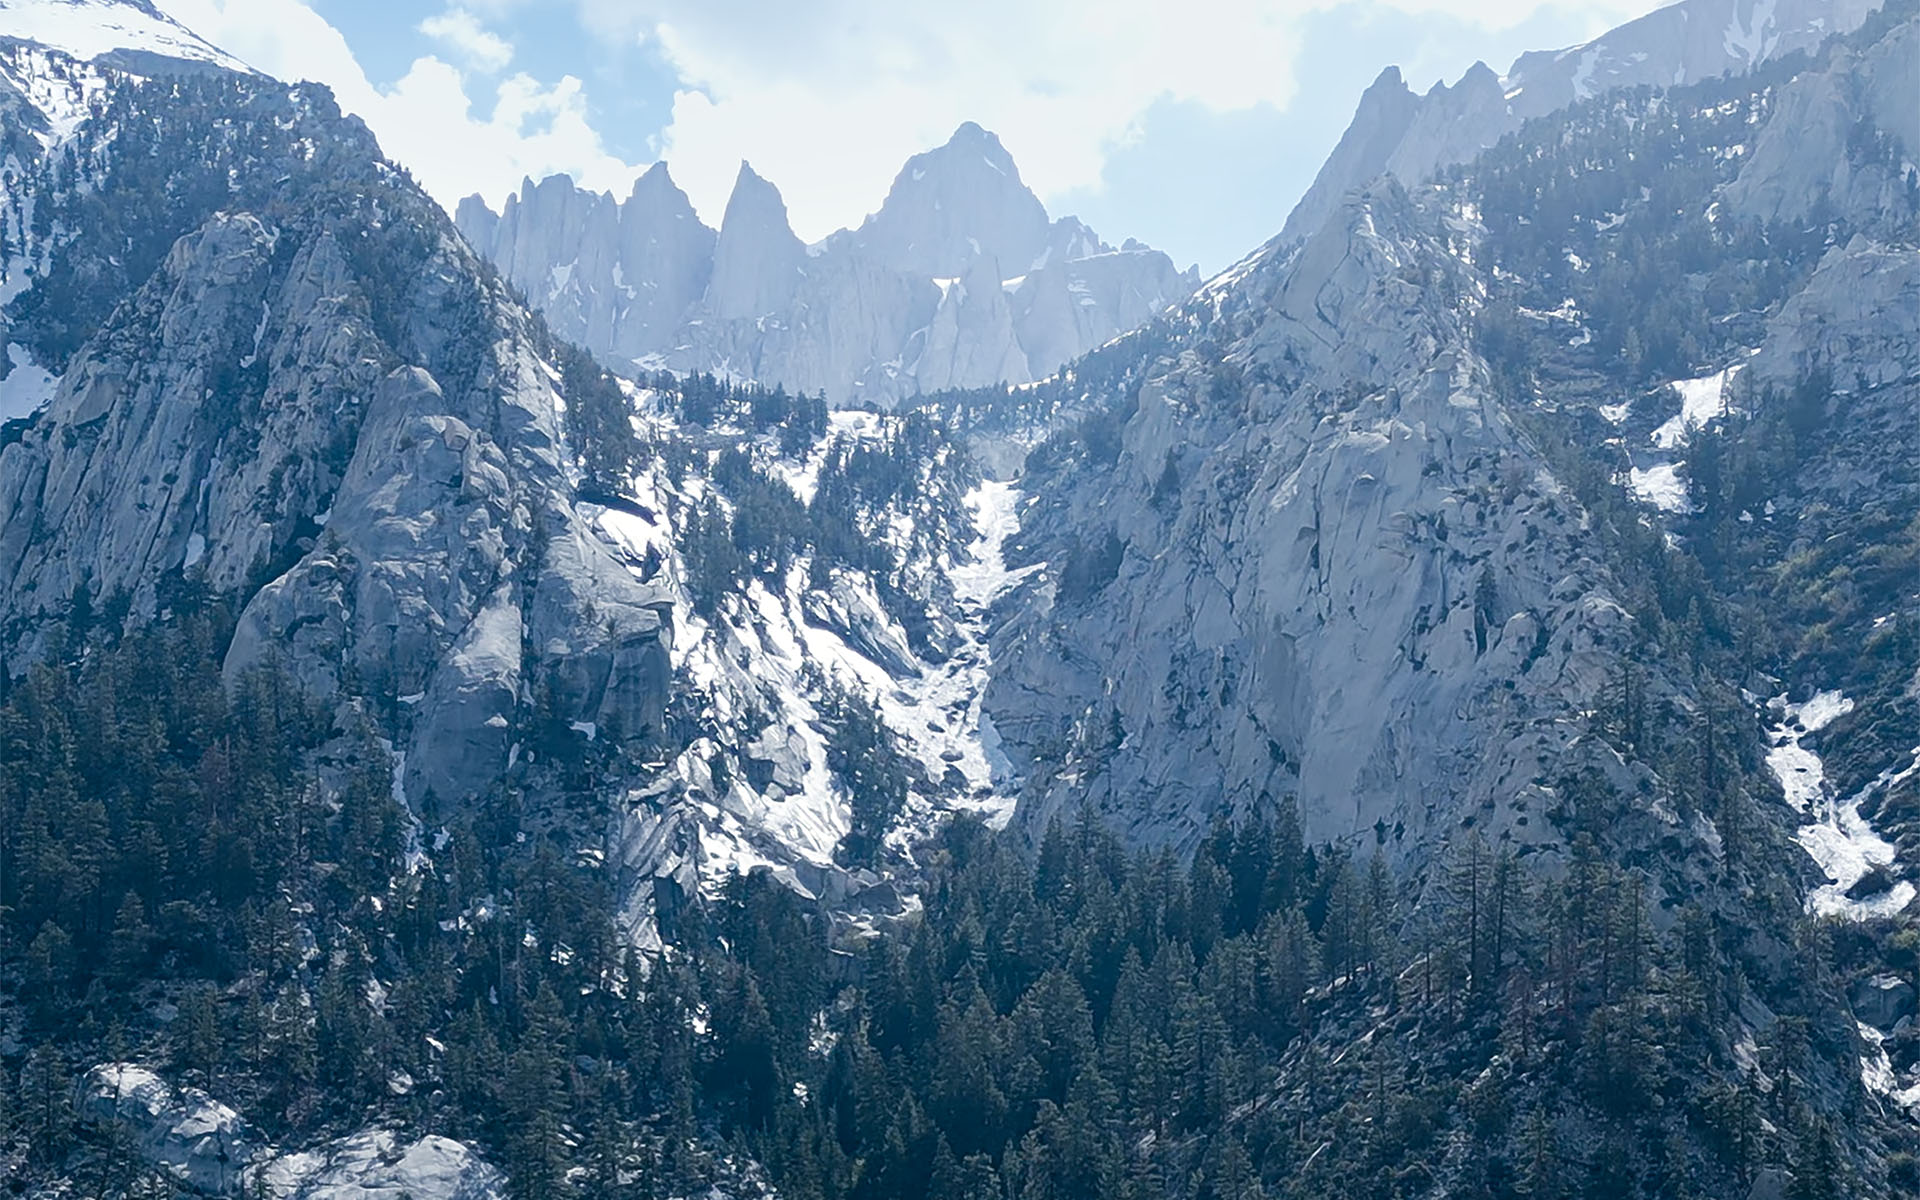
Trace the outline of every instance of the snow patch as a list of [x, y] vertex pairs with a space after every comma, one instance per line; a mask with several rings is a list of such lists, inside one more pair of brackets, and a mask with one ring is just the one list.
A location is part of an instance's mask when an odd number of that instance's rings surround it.
[[1896, 849], [1874, 830], [1860, 810], [1869, 799], [1920, 772], [1920, 746], [1914, 749], [1911, 762], [1900, 768], [1890, 768], [1851, 797], [1841, 800], [1834, 795], [1819, 757], [1802, 742], [1853, 710], [1853, 701], [1829, 689], [1796, 706], [1783, 695], [1770, 702], [1768, 708], [1780, 718], [1769, 731], [1768, 766], [1780, 783], [1791, 807], [1812, 818], [1794, 836], [1830, 880], [1807, 897], [1806, 910], [1817, 916], [1838, 916], [1852, 921], [1891, 916], [1905, 909], [1917, 894], [1914, 884], [1903, 878], [1884, 890], [1858, 897], [1849, 894], [1871, 874], [1891, 871], [1896, 861]]
[[11, 369], [5, 379], [0, 381], [0, 422], [27, 417], [42, 408], [52, 397], [59, 381], [58, 377], [38, 366], [24, 346], [8, 343], [6, 350]]
[[1880, 1030], [1864, 1022], [1856, 1022], [1857, 1029], [1868, 1051], [1861, 1059], [1861, 1080], [1868, 1091], [1888, 1098], [1898, 1105], [1911, 1111], [1920, 1110], [1920, 1081], [1902, 1088], [1885, 1045], [1885, 1034]]
[[423, 846], [423, 825], [411, 806], [405, 785], [406, 752], [394, 748], [391, 742], [381, 739], [381, 744], [388, 752], [392, 761], [390, 786], [391, 798], [404, 817], [406, 824], [403, 853], [404, 868], [409, 875], [418, 874], [432, 864]]
[[1744, 23], [1740, 18], [1738, 5], [1734, 6], [1734, 12], [1723, 37], [1723, 49], [1740, 67], [1750, 68], [1770, 57], [1779, 43], [1779, 33], [1774, 20], [1776, 0], [1756, 0]]
[[1591, 80], [1601, 52], [1598, 47], [1588, 47], [1576, 66], [1572, 79], [1572, 89], [1577, 100], [1584, 100], [1590, 98], [1596, 90]]
[[253, 334], [251, 351], [241, 359], [239, 365], [243, 370], [252, 368], [257, 362], [271, 316], [270, 304], [263, 302], [261, 316]]
[[1656, 447], [1670, 450], [1679, 447], [1691, 431], [1704, 426], [1727, 411], [1726, 397], [1728, 385], [1744, 364], [1737, 363], [1713, 374], [1692, 380], [1676, 381], [1670, 385], [1683, 401], [1681, 411], [1653, 432], [1652, 441]]
[[1690, 510], [1687, 486], [1679, 473], [1681, 462], [1658, 464], [1644, 468], [1631, 468], [1628, 474], [1628, 488], [1635, 498], [1663, 512], [1682, 515]]
[[19, 39], [87, 61], [118, 51], [143, 51], [172, 58], [211, 64], [250, 74], [250, 68], [162, 14], [130, 4], [114, 4], [77, 0], [8, 0], [0, 10], [0, 37]]

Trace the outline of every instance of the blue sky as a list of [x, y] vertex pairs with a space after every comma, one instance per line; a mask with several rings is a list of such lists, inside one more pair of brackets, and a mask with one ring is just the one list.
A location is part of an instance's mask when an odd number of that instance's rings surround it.
[[797, 233], [813, 241], [877, 208], [898, 166], [969, 118], [996, 130], [1054, 215], [1078, 214], [1113, 243], [1133, 236], [1213, 272], [1275, 233], [1347, 123], [1360, 93], [1387, 64], [1399, 65], [1416, 89], [1455, 79], [1478, 58], [1502, 70], [1523, 50], [1573, 45], [1657, 5], [1654, 0], [1608, 0], [1579, 4], [1516, 0], [878, 0], [168, 0], [159, 0], [176, 18], [264, 71], [327, 83], [444, 204], [477, 190], [496, 206], [523, 176], [566, 172], [590, 187], [623, 193], [635, 174], [662, 156], [708, 222], [717, 224], [737, 165], [744, 157], [783, 190]]

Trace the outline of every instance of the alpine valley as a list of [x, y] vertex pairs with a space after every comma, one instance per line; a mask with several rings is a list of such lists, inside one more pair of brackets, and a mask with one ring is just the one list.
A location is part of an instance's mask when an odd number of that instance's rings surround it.
[[1389, 69], [1278, 236], [1214, 279], [1045, 210], [996, 136], [972, 123], [906, 164], [874, 215], [811, 246], [794, 236], [777, 189], [744, 165], [717, 232], [657, 164], [620, 201], [557, 177], [447, 214], [322, 87], [267, 78], [143, 0], [0, 0], [0, 1178], [35, 1198], [1047, 1200], [1422, 1198], [1882, 1200], [1920, 1191], [1920, 4], [1910, 0], [1684, 0], [1600, 37], [1415, 94]]

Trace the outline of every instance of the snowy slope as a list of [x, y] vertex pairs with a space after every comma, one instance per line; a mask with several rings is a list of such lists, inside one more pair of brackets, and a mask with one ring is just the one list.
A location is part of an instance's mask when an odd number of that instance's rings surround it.
[[1861, 810], [1869, 800], [1920, 772], [1920, 747], [1914, 747], [1910, 761], [1889, 768], [1852, 797], [1839, 798], [1828, 781], [1821, 757], [1802, 743], [1853, 711], [1855, 702], [1830, 689], [1794, 705], [1783, 695], [1770, 702], [1769, 710], [1780, 718], [1767, 732], [1770, 746], [1766, 760], [1794, 811], [1810, 819], [1794, 836], [1830, 880], [1807, 897], [1807, 911], [1818, 916], [1838, 916], [1853, 920], [1892, 916], [1904, 910], [1917, 893], [1913, 882], [1890, 875], [1896, 866], [1896, 848], [1874, 829]]
[[[627, 780], [607, 850], [620, 882], [622, 930], [639, 945], [652, 944], [665, 879], [681, 892], [717, 893], [734, 875], [765, 868], [790, 888], [823, 901], [858, 925], [911, 909], [913, 846], [955, 813], [970, 813], [999, 828], [1010, 818], [1018, 788], [981, 704], [991, 668], [988, 635], [994, 603], [1027, 572], [1007, 568], [1001, 548], [1018, 527], [1019, 489], [1009, 482], [967, 482], [965, 466], [948, 446], [922, 465], [924, 487], [868, 514], [867, 537], [890, 548], [901, 569], [891, 582], [925, 598], [933, 643], [913, 638], [879, 593], [884, 580], [842, 563], [821, 567], [805, 549], [776, 580], [758, 576], [702, 610], [683, 551], [691, 512], [710, 501], [731, 512], [735, 501], [712, 479], [692, 470], [678, 478], [658, 460], [632, 479], [627, 506], [603, 509], [596, 517], [597, 532], [639, 578], [671, 588], [673, 692], [687, 734], [660, 760]], [[864, 698], [893, 737], [912, 778], [906, 804], [887, 834], [888, 853], [874, 870], [847, 866], [841, 853], [852, 828], [851, 800], [832, 767], [837, 697]], [[736, 428], [676, 426], [644, 392], [640, 404], [654, 435], [719, 445], [747, 443], [757, 466], [805, 502], [814, 501], [827, 458], [899, 436], [900, 418], [853, 411], [832, 413], [825, 434], [791, 455]], [[575, 728], [590, 740], [601, 731]]]
[[[217, 69], [251, 73], [250, 68], [185, 28], [144, 0], [0, 0], [0, 247], [0, 335], [11, 330], [5, 310], [50, 269], [53, 249], [68, 233], [58, 227], [38, 237], [33, 217], [35, 165], [72, 138], [118, 80], [179, 70]], [[34, 360], [27, 348], [0, 337], [0, 422], [30, 416], [51, 398], [59, 378]]]
[[88, 62], [118, 53], [130, 52], [248, 72], [246, 64], [212, 45], [143, 0], [0, 0], [0, 40], [24, 41]]

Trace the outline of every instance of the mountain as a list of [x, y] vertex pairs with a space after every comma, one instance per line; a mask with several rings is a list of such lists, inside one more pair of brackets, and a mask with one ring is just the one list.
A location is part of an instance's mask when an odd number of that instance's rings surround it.
[[[16, 52], [27, 47], [56, 52], [74, 60], [135, 73], [169, 73], [208, 68], [247, 71], [245, 64], [194, 34], [147, 0], [8, 0], [0, 6], [0, 44]], [[23, 80], [16, 75], [8, 81], [17, 86]]]
[[1332, 215], [1345, 194], [1386, 172], [1408, 187], [1429, 180], [1446, 168], [1467, 162], [1530, 120], [1611, 89], [1677, 87], [1748, 70], [1777, 57], [1814, 50], [1827, 37], [1852, 31], [1881, 6], [1879, 0], [1683, 0], [1617, 28], [1581, 46], [1522, 54], [1502, 77], [1478, 62], [1452, 88], [1438, 82], [1423, 96], [1409, 90], [1396, 67], [1387, 69], [1364, 94], [1348, 129], [1286, 221], [1280, 237], [1291, 242], [1305, 240]]
[[[774, 186], [744, 168], [720, 231], [705, 230], [660, 166], [622, 204], [549, 180], [496, 219], [470, 203], [456, 226], [325, 92], [195, 60], [138, 71], [17, 40], [9, 51], [0, 501], [0, 1160], [23, 1194], [506, 1197], [1036, 1198], [1910, 1196], [1920, 1184], [1914, 848], [1920, 841], [1920, 543], [1916, 543], [1920, 176], [1910, 146], [1919, 13], [1898, 0], [1838, 37], [1679, 86], [1607, 87], [1538, 114], [1418, 187], [1372, 170], [1304, 238], [1277, 237], [1218, 279], [1084, 353], [1070, 318], [1132, 297], [1136, 259], [1039, 210], [995, 139], [973, 126], [909, 164], [879, 213], [813, 248], [798, 242]], [[913, 346], [911, 392], [883, 413], [764, 383], [763, 363], [866, 362], [817, 331]], [[661, 370], [660, 319], [745, 375]], [[572, 320], [641, 348], [615, 373], [553, 328]], [[1024, 387], [1001, 381], [1040, 347], [1077, 358]], [[534, 312], [513, 279], [544, 274], [567, 303]], [[1375, 89], [1411, 130], [1425, 110], [1389, 75]], [[1355, 163], [1396, 141], [1391, 120], [1342, 150]]]
[[808, 248], [792, 234], [778, 191], [744, 163], [718, 233], [703, 226], [661, 162], [644, 174], [625, 203], [583, 191], [561, 176], [525, 185], [497, 216], [476, 196], [458, 207], [459, 228], [545, 315], [557, 332], [589, 348], [613, 370], [709, 371], [845, 402], [889, 404], [924, 391], [1029, 382], [1144, 322], [1191, 291], [1197, 277], [1178, 272], [1166, 256], [1129, 241], [1117, 252], [1075, 219], [1050, 220], [996, 136], [968, 122], [941, 148], [913, 157], [898, 175], [882, 207], [863, 223]]

